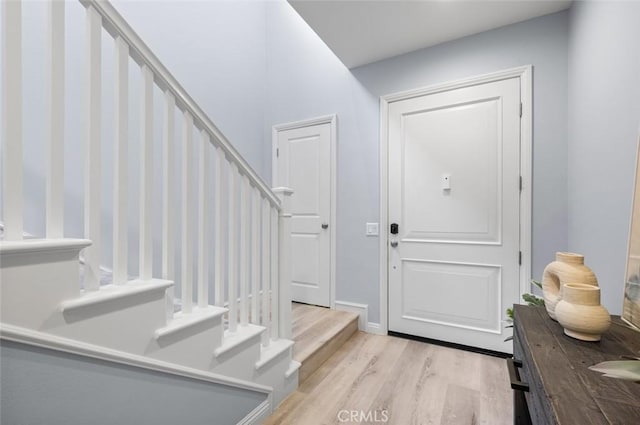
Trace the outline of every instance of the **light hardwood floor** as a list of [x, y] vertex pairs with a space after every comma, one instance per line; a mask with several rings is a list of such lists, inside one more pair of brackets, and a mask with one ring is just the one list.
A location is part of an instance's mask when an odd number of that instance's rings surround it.
[[455, 424], [473, 425], [478, 424], [499, 425], [512, 423], [512, 396], [504, 359], [388, 336], [379, 336], [358, 332], [301, 385], [274, 413], [264, 424], [269, 425], [380, 424], [403, 425]]

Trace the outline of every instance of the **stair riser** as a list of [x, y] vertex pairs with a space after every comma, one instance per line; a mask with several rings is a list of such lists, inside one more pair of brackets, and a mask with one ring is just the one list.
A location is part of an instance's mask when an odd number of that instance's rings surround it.
[[211, 362], [211, 371], [244, 380], [252, 380], [255, 369], [255, 364], [260, 358], [260, 351], [261, 335], [259, 334], [217, 357], [212, 357]]
[[298, 376], [297, 372], [287, 378], [285, 375], [291, 364], [291, 350], [287, 350], [281, 354], [269, 364], [260, 370], [254, 372], [252, 381], [260, 384], [272, 386], [274, 390], [273, 395], [273, 403], [274, 407], [278, 406], [281, 401], [293, 391], [297, 388], [298, 380]]
[[0, 277], [2, 297], [0, 316], [2, 322], [36, 330], [42, 329], [46, 321], [50, 319], [53, 312], [57, 311], [61, 302], [78, 297], [80, 292], [78, 258], [80, 249], [70, 249], [33, 252], [28, 251], [0, 254]]
[[166, 325], [165, 302], [164, 290], [132, 296], [58, 314], [52, 317], [44, 330], [51, 333], [71, 339], [82, 341], [123, 351], [128, 353], [145, 355], [154, 342], [154, 331]]
[[210, 370], [213, 357], [213, 352], [220, 344], [222, 340], [223, 328], [220, 317], [218, 318], [201, 323], [188, 329], [183, 330], [173, 335], [166, 336], [152, 342], [147, 353], [150, 357], [203, 370]]

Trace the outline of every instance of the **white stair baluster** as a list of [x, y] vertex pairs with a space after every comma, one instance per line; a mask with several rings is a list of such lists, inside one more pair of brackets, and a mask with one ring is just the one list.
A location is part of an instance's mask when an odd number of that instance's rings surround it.
[[154, 79], [153, 72], [146, 64], [141, 67], [142, 77], [141, 102], [140, 121], [141, 119], [140, 131], [140, 201], [139, 216], [140, 222], [139, 271], [140, 279], [144, 281], [152, 279], [153, 239], [152, 219], [153, 185], [153, 97]]
[[251, 246], [251, 291], [252, 295], [251, 304], [251, 320], [253, 324], [260, 324], [260, 274], [260, 260], [259, 256], [260, 242], [260, 230], [259, 226], [260, 220], [260, 204], [261, 198], [258, 189], [251, 187], [251, 200], [252, 210], [251, 219], [252, 219], [250, 236]]
[[128, 106], [129, 102], [128, 83], [129, 48], [125, 40], [121, 37], [116, 37], [115, 78], [115, 115], [114, 132], [115, 136], [114, 151], [113, 216], [113, 284], [125, 284], [128, 280], [128, 153], [128, 123], [129, 115]]
[[267, 329], [263, 334], [263, 338], [262, 342], [265, 347], [269, 346], [271, 338], [271, 312], [270, 308], [271, 304], [270, 299], [271, 295], [270, 288], [270, 278], [271, 280], [270, 269], [271, 260], [270, 253], [270, 232], [271, 228], [270, 223], [271, 208], [269, 202], [265, 197], [260, 200], [262, 204], [261, 225], [261, 240], [262, 244], [261, 251], [262, 268], [261, 266], [262, 294], [262, 320], [261, 325]]
[[241, 177], [240, 207], [239, 215], [240, 221], [240, 309], [240, 320], [242, 327], [248, 324], [249, 311], [248, 306], [248, 290], [249, 284], [248, 280], [249, 270], [249, 260], [250, 250], [248, 242], [249, 236], [250, 214], [250, 187], [248, 179], [245, 175]]
[[228, 170], [228, 202], [229, 206], [228, 213], [228, 235], [227, 239], [228, 247], [228, 253], [227, 257], [228, 261], [227, 273], [228, 277], [228, 311], [229, 332], [237, 332], [237, 322], [238, 318], [237, 307], [238, 284], [237, 279], [238, 266], [237, 257], [237, 241], [238, 235], [236, 218], [238, 213], [237, 202], [238, 179], [239, 179], [237, 168], [234, 163], [230, 163]]
[[101, 216], [101, 123], [101, 50], [102, 20], [101, 16], [92, 6], [88, 6], [86, 24], [87, 54], [87, 70], [86, 107], [87, 111], [85, 165], [84, 220], [84, 237], [92, 241], [92, 245], [84, 249], [85, 263], [85, 277], [84, 288], [88, 291], [98, 290], [100, 283], [101, 237]]
[[188, 112], [184, 112], [183, 119], [182, 162], [182, 186], [181, 190], [182, 194], [181, 204], [182, 210], [182, 242], [181, 287], [182, 309], [183, 313], [191, 313], [193, 305], [193, 248], [192, 221], [191, 212], [193, 199], [192, 195], [192, 171], [193, 153], [192, 144], [193, 118]]
[[201, 130], [201, 132], [198, 167], [199, 181], [198, 186], [199, 190], [198, 205], [198, 292], [198, 307], [203, 308], [208, 306], [209, 242], [209, 200], [209, 163], [210, 139], [206, 130]]
[[215, 152], [215, 172], [214, 176], [215, 194], [213, 211], [214, 217], [214, 230], [215, 234], [214, 247], [215, 281], [214, 288], [215, 305], [221, 307], [224, 305], [224, 284], [223, 253], [224, 229], [222, 224], [222, 220], [224, 211], [222, 199], [223, 187], [223, 174], [225, 163], [225, 157], [221, 148], [216, 147]]
[[21, 1], [2, 1], [2, 32], [0, 36], [2, 47], [2, 85], [4, 93], [2, 97], [2, 166], [3, 186], [2, 190], [3, 202], [4, 240], [21, 240], [23, 236], [23, 159], [22, 108], [23, 101], [22, 94], [22, 20]]
[[64, 83], [65, 73], [65, 3], [57, 0], [48, 2], [48, 27], [47, 31], [48, 41], [48, 56], [49, 68], [47, 73], [49, 94], [47, 115], [49, 134], [49, 139], [46, 145], [47, 155], [46, 198], [46, 237], [51, 239], [64, 237], [64, 123], [65, 87]]
[[[162, 220], [162, 278], [168, 280], [175, 281], [175, 233], [174, 229], [175, 223], [174, 177], [175, 173], [174, 149], [174, 129], [175, 99], [172, 93], [168, 89], [165, 93], [165, 102], [163, 132], [163, 148], [162, 155], [163, 167], [162, 185], [163, 189]], [[172, 318], [174, 309], [173, 303], [175, 294], [175, 290], [172, 286], [167, 292], [167, 318]]]
[[271, 303], [271, 340], [277, 340], [279, 336], [279, 302], [278, 257], [279, 246], [278, 243], [279, 236], [278, 227], [278, 210], [274, 208], [270, 208], [271, 244], [271, 256], [270, 260], [271, 268], [270, 284], [271, 290], [271, 295], [270, 299]]

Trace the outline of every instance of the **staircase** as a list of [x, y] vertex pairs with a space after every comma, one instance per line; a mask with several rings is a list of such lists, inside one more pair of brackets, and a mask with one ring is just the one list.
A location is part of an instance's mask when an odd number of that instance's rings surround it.
[[[23, 55], [30, 54], [22, 46], [22, 1], [2, 2], [2, 196], [4, 232], [0, 246], [1, 318], [0, 338], [267, 393], [269, 402], [255, 415], [252, 424], [267, 416], [297, 386], [300, 363], [292, 359], [290, 280], [290, 226], [289, 201], [292, 191], [286, 188], [270, 189], [251, 168], [197, 104], [107, 1], [79, 0], [86, 10], [85, 116], [83, 238], [65, 238], [64, 217], [65, 201], [64, 162], [65, 140], [65, 1], [48, 1], [47, 29], [48, 91], [42, 95], [47, 107], [47, 122], [35, 122], [22, 114]], [[42, 177], [46, 186], [45, 235], [24, 240], [23, 124], [47, 126], [46, 169]], [[106, 33], [115, 44], [115, 102], [113, 111], [115, 140], [101, 140], [102, 98], [101, 44]], [[139, 120], [139, 217], [130, 218], [128, 202], [129, 187], [128, 126], [132, 119]], [[140, 111], [129, 112], [129, 67], [133, 62], [141, 75]], [[104, 167], [112, 167], [113, 206], [106, 212], [101, 197], [101, 180]], [[127, 232], [136, 227], [139, 244], [137, 276], [131, 278], [131, 251]], [[112, 249], [112, 271], [106, 283], [101, 269], [105, 249]], [[105, 163], [101, 153], [102, 143], [113, 143], [113, 163]], [[154, 116], [154, 93], [162, 92], [163, 116]], [[161, 180], [154, 179], [154, 152], [161, 151]], [[113, 234], [102, 234], [103, 220], [113, 221]], [[162, 206], [153, 205], [153, 190], [161, 188]], [[162, 121], [162, 140], [154, 139], [154, 124]], [[158, 231], [151, 227], [158, 210], [163, 224]], [[176, 137], [176, 113], [180, 116], [181, 137]], [[154, 246], [161, 246], [161, 256], [154, 255]], [[181, 157], [178, 170], [173, 156]]]

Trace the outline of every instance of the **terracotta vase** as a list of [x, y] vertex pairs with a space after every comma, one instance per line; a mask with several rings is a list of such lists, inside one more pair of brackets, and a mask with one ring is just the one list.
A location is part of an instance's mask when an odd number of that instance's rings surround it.
[[560, 291], [563, 284], [568, 283], [580, 283], [594, 286], [598, 286], [597, 278], [590, 268], [584, 265], [584, 256], [576, 253], [560, 252], [556, 252], [556, 261], [549, 264], [544, 270], [542, 283], [543, 289], [543, 295], [547, 312], [552, 319], [556, 320], [555, 308], [560, 299]]
[[563, 326], [565, 334], [576, 339], [587, 341], [599, 341], [602, 335], [609, 327], [611, 322], [609, 313], [600, 303], [600, 288], [592, 285], [577, 283], [568, 283], [563, 285], [562, 290], [562, 298], [558, 303], [556, 307], [555, 312], [558, 322]]

